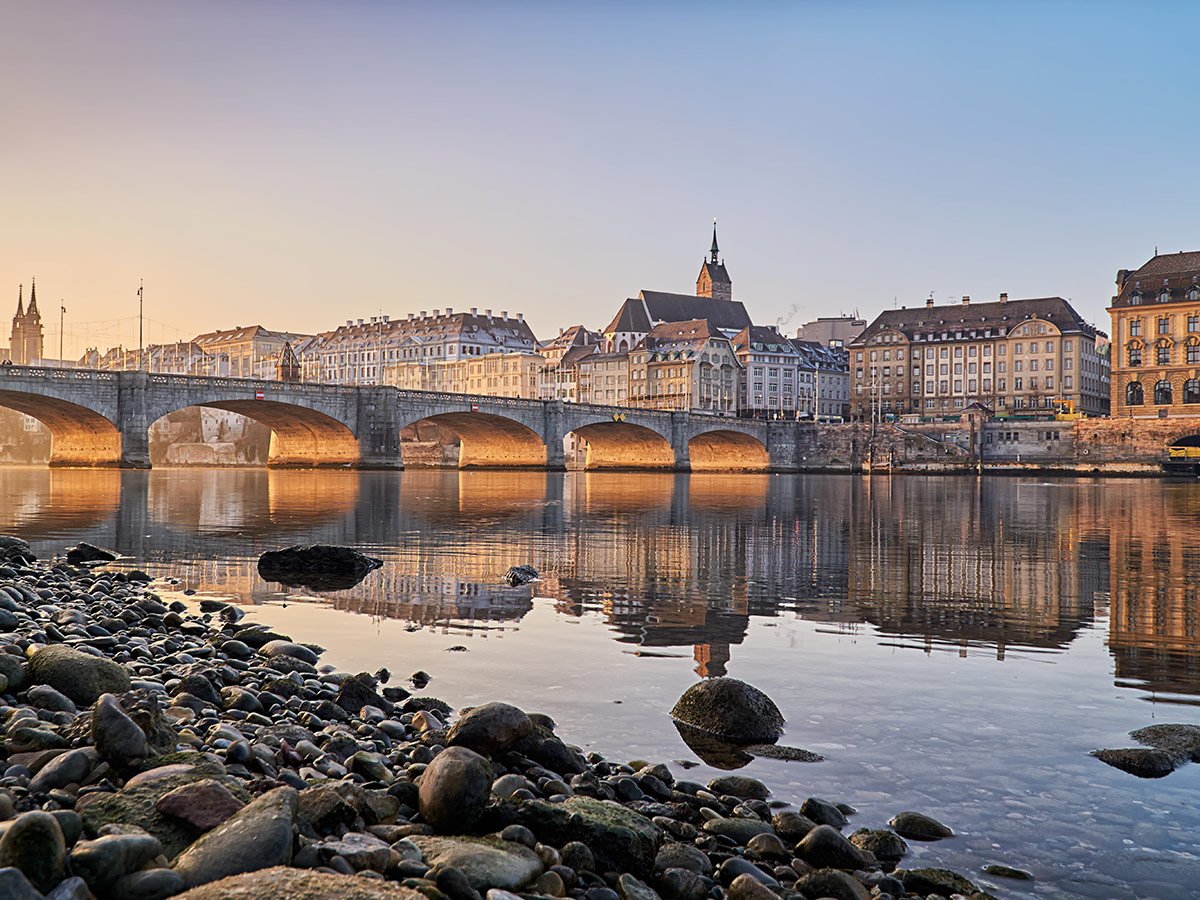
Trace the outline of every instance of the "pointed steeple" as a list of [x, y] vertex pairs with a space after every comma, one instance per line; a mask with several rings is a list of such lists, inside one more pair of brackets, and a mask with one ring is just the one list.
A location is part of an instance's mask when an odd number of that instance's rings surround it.
[[31, 297], [28, 309], [28, 312], [30, 316], [39, 315], [36, 304], [36, 286], [35, 279], [31, 279]]
[[713, 239], [711, 249], [711, 263], [718, 263], [718, 253], [719, 251], [717, 238], [716, 219], [714, 219]]
[[18, 305], [14, 320], [24, 318], [23, 297], [23, 284], [19, 286], [18, 301]]

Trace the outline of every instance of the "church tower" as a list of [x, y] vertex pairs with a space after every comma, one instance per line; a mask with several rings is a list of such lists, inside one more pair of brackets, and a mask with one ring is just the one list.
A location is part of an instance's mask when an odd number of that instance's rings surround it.
[[704, 260], [697, 282], [697, 296], [723, 300], [732, 300], [732, 284], [726, 268], [723, 261], [719, 261], [719, 252], [716, 229], [716, 222], [714, 221], [713, 239], [710, 254], [710, 259]]
[[23, 286], [19, 286], [18, 303], [17, 311], [13, 318], [10, 342], [10, 360], [17, 365], [31, 365], [42, 359], [44, 338], [40, 315], [36, 301], [36, 283], [31, 285], [31, 295], [29, 305], [26, 310], [23, 305]]

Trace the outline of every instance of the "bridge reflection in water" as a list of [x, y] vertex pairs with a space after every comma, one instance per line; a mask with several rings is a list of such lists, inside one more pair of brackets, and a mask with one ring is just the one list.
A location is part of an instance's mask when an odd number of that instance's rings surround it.
[[[957, 478], [596, 473], [414, 471], [389, 473], [241, 470], [80, 471], [0, 469], [0, 490], [9, 501], [0, 512], [0, 531], [27, 537], [44, 556], [80, 539], [116, 548], [153, 573], [181, 577], [185, 586], [255, 604], [279, 598], [278, 586], [259, 580], [254, 563], [262, 549], [307, 542], [349, 544], [384, 557], [386, 566], [353, 589], [325, 596], [336, 608], [469, 633], [514, 626], [539, 601], [566, 617], [602, 616], [620, 642], [640, 652], [691, 652], [700, 674], [718, 674], [747, 635], [751, 617], [801, 616], [850, 635], [871, 633], [899, 648], [958, 653], [1060, 652], [1088, 629], [1109, 619], [1108, 640], [1118, 682], [1175, 696], [1200, 694], [1200, 591], [1193, 578], [1200, 564], [1200, 486], [1138, 481], [1030, 481]], [[535, 564], [544, 580], [521, 590], [501, 586], [501, 573], [519, 561]]]

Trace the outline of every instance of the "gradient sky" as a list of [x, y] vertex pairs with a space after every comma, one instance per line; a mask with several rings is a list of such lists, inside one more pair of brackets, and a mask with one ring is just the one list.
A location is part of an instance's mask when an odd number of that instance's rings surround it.
[[49, 344], [57, 342], [58, 298], [67, 304], [67, 355], [94, 344], [136, 343], [137, 282], [146, 281], [147, 343], [239, 324], [317, 332], [355, 317], [474, 306], [523, 312], [540, 337], [577, 322], [602, 328], [624, 298], [643, 288], [691, 292], [716, 217], [736, 296], [764, 325], [856, 310], [869, 318], [895, 303], [1032, 296], [1062, 295], [1105, 330], [1116, 269], [1141, 265], [1155, 250], [1200, 249], [1200, 56], [1188, 38], [1200, 23], [1196, 5], [1075, 3], [606, 3], [160, 2], [0, 2], [0, 342], [20, 284], [36, 275]]

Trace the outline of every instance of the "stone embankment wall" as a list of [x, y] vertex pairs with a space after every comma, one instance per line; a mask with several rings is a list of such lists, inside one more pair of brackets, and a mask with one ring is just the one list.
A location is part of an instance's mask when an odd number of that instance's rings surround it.
[[800, 439], [798, 462], [802, 470], [847, 471], [893, 467], [898, 471], [970, 471], [978, 468], [980, 458], [984, 469], [993, 472], [1034, 470], [1095, 474], [1160, 474], [1170, 445], [1188, 435], [1200, 436], [1200, 416], [1167, 418], [1103, 418], [1068, 421], [996, 421], [974, 425], [974, 445], [971, 424], [952, 422], [900, 426], [878, 423], [873, 434], [869, 424], [813, 425]]

